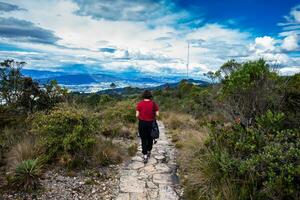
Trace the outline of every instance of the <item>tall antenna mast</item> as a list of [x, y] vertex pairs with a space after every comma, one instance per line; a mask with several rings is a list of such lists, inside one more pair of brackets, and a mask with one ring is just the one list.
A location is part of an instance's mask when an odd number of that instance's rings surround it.
[[189, 47], [189, 43], [188, 41], [187, 55], [187, 64], [186, 65], [187, 69], [186, 73], [187, 77], [188, 80], [189, 76], [189, 51], [190, 45]]

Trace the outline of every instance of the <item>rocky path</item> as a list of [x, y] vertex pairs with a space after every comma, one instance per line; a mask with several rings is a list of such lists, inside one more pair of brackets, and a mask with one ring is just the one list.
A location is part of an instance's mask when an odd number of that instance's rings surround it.
[[142, 158], [141, 147], [139, 147], [137, 155], [130, 160], [130, 162], [124, 164], [121, 169], [120, 174], [119, 189], [119, 193], [116, 200], [175, 200], [179, 199], [179, 195], [180, 191], [178, 183], [178, 178], [176, 174], [175, 150], [171, 143], [165, 134], [165, 129], [163, 123], [159, 122], [160, 133], [160, 137], [157, 143], [154, 144], [151, 156], [147, 164], [144, 164]]

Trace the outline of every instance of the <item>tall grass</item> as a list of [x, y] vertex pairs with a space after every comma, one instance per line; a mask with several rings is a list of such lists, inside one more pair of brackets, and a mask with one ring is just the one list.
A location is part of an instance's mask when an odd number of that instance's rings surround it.
[[6, 162], [9, 169], [15, 169], [17, 165], [18, 165], [25, 160], [34, 159], [36, 156], [35, 146], [36, 144], [36, 139], [33, 137], [28, 136], [28, 137], [16, 145], [12, 147], [8, 153], [7, 152], [5, 156], [6, 158]]

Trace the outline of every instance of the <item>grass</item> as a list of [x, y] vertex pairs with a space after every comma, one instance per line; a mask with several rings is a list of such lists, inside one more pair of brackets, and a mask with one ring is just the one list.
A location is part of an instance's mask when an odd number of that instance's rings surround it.
[[[1, 178], [6, 177], [5, 183], [7, 190], [14, 189], [19, 187], [26, 191], [31, 191], [37, 189], [39, 184], [39, 178], [42, 173], [43, 164], [47, 164], [48, 169], [55, 165], [68, 171], [100, 167], [118, 164], [136, 154], [137, 150], [137, 145], [135, 140], [137, 127], [135, 113], [134, 100], [129, 100], [117, 101], [110, 105], [102, 107], [99, 103], [96, 108], [82, 104], [78, 105], [71, 103], [67, 103], [59, 104], [54, 108], [46, 112], [43, 111], [32, 114], [16, 128], [6, 126], [0, 133], [0, 162], [3, 154], [4, 159], [2, 165], [5, 166], [1, 172]], [[37, 157], [42, 157], [45, 162], [41, 163]]]
[[206, 175], [202, 173], [203, 171], [199, 168], [203, 167], [201, 158], [198, 157], [200, 148], [205, 146], [205, 140], [207, 139], [209, 130], [207, 128], [199, 126], [199, 122], [193, 117], [190, 115], [181, 113], [173, 112], [169, 112], [164, 115], [163, 121], [168, 129], [171, 136], [171, 141], [174, 143], [178, 153], [177, 156], [177, 161], [179, 165], [179, 169], [181, 181], [182, 185], [184, 189], [185, 198], [190, 200], [195, 200], [202, 199], [201, 197], [207, 194], [207, 190], [203, 188], [199, 191], [199, 185], [207, 184], [209, 188], [209, 184], [206, 180]]
[[[216, 166], [212, 165], [213, 162], [207, 162], [211, 159], [211, 154], [203, 154], [202, 150], [205, 149], [205, 142], [209, 135], [209, 129], [204, 126], [201, 127], [196, 119], [189, 115], [180, 113], [170, 112], [167, 116], [164, 122], [165, 122], [170, 130], [171, 140], [174, 143], [178, 153], [177, 160], [179, 167], [181, 182], [184, 189], [184, 198], [191, 200], [214, 199], [218, 200], [224, 199], [226, 200], [237, 199], [233, 184], [226, 182], [219, 181]], [[216, 188], [223, 193], [219, 195], [219, 196], [212, 192]]]
[[188, 114], [181, 113], [177, 112], [168, 112], [163, 114], [163, 120], [169, 130], [173, 130], [180, 129], [178, 130], [187, 129], [193, 129], [197, 127], [198, 126], [197, 121], [195, 118]]
[[136, 153], [138, 149], [138, 147], [137, 143], [134, 143], [130, 145], [127, 149], [128, 155], [130, 156], [134, 156]]
[[96, 144], [94, 147], [94, 149], [92, 155], [92, 159], [94, 164], [102, 166], [107, 166], [113, 164], [117, 164], [123, 161], [126, 157], [126, 151], [123, 150], [120, 146], [116, 144], [110, 139], [97, 138]]
[[17, 165], [24, 161], [25, 160], [27, 160], [35, 158], [36, 155], [35, 148], [36, 141], [34, 137], [29, 137], [27, 138], [26, 138], [22, 141], [16, 145], [12, 147], [8, 153], [7, 152], [5, 156], [6, 158], [6, 163], [9, 169], [15, 169]]

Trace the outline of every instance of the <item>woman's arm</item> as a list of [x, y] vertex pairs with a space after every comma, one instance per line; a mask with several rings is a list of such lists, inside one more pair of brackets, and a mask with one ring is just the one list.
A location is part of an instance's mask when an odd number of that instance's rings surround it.
[[159, 111], [156, 111], [156, 117], [159, 117]]
[[138, 119], [139, 115], [139, 111], [136, 111], [136, 116]]

